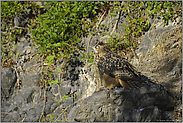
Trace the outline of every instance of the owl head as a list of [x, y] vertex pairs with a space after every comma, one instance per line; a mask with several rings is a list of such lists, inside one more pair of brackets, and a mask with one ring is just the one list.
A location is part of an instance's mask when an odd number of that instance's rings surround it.
[[107, 44], [102, 42], [98, 42], [93, 48], [94, 49], [94, 53], [99, 54], [105, 54], [111, 52], [111, 51]]

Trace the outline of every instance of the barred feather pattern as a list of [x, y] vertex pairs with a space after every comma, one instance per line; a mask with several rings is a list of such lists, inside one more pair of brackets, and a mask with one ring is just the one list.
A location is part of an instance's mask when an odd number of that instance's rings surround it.
[[118, 55], [114, 54], [110, 52], [108, 53], [101, 55], [100, 56], [100, 52], [97, 56], [96, 54], [95, 61], [99, 70], [100, 75], [103, 75], [104, 73], [114, 78], [117, 78], [128, 84], [130, 88], [137, 88], [141, 86], [140, 80], [139, 82], [140, 77], [137, 71], [136, 71], [134, 66], [129, 63], [126, 59]]

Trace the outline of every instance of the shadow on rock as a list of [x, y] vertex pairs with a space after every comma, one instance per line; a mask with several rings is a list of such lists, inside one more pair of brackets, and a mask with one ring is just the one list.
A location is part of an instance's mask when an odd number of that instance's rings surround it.
[[146, 84], [139, 88], [135, 88], [130, 90], [121, 88], [117, 88], [112, 90], [103, 90], [93, 93], [93, 95], [87, 98], [76, 105], [70, 112], [68, 116], [69, 121], [72, 122], [110, 122], [114, 121], [115, 122], [134, 121], [138, 122], [161, 121], [171, 121], [173, 120], [169, 119], [165, 112], [170, 111], [172, 111], [174, 106], [172, 99], [173, 101], [173, 99], [171, 95], [162, 85], [154, 83], [144, 76], [142, 76], [142, 81], [144, 81], [145, 79]]

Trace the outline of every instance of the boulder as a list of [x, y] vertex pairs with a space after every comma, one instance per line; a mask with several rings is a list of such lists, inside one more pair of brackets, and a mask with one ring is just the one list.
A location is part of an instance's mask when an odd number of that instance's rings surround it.
[[173, 99], [172, 97], [163, 86], [162, 86], [158, 84], [150, 83], [140, 88], [128, 90], [128, 89], [119, 88], [111, 90], [103, 90], [96, 92], [91, 96], [86, 98], [78, 103], [70, 112], [68, 116], [69, 122], [134, 122], [132, 121], [139, 122], [152, 122], [166, 120], [170, 120], [161, 112], [166, 111], [173, 110], [173, 105], [172, 101]]
[[15, 85], [17, 78], [16, 73], [15, 75], [15, 70], [12, 68], [6, 68], [2, 71], [1, 72], [1, 100], [2, 102], [5, 98], [6, 99], [10, 98], [13, 92], [13, 89]]

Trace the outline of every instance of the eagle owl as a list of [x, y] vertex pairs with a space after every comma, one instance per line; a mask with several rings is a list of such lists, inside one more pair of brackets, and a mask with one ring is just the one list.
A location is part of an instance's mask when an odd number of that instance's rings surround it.
[[132, 65], [124, 58], [118, 55], [112, 53], [109, 47], [104, 43], [100, 42], [93, 48], [94, 50], [94, 56], [95, 62], [98, 68], [101, 80], [105, 90], [107, 89], [111, 89], [117, 86], [121, 86], [126, 89], [136, 88], [141, 86], [140, 80], [139, 82], [140, 77], [138, 73]]

